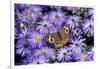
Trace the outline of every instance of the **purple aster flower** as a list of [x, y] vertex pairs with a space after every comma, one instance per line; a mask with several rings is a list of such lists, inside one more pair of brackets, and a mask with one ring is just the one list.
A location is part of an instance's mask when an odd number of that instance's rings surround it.
[[71, 55], [72, 59], [73, 60], [77, 61], [81, 61], [82, 57], [82, 54], [80, 50], [81, 49], [77, 50], [79, 49], [75, 50], [78, 52], [74, 52], [76, 51], [74, 50]]
[[73, 35], [76, 36], [80, 36], [82, 34], [82, 30], [79, 28], [75, 28], [72, 32]]
[[86, 57], [87, 53], [85, 52], [81, 52], [86, 50], [82, 47], [86, 47], [86, 44], [82, 42], [86, 39], [81, 39], [79, 40], [77, 42], [77, 40], [73, 42], [74, 43], [70, 45], [72, 49], [72, 55], [71, 56], [73, 60], [79, 61], [83, 61]]
[[52, 23], [49, 22], [51, 21], [44, 20], [43, 22], [42, 20], [36, 28], [36, 30], [37, 30], [41, 33], [46, 34], [50, 33], [55, 32], [57, 31], [55, 27]]
[[82, 56], [84, 61], [93, 61], [94, 59], [94, 53], [93, 48], [92, 50], [85, 53], [84, 52]]
[[18, 33], [17, 39], [23, 39], [27, 38], [27, 37], [29, 34], [29, 32], [27, 28], [23, 29], [21, 29], [19, 35]]
[[94, 15], [94, 9], [88, 9], [88, 15]]
[[85, 50], [81, 52], [80, 55], [80, 61], [93, 61], [94, 59], [93, 60], [94, 54], [95, 53], [91, 50], [92, 51], [87, 51]]
[[33, 60], [33, 64], [43, 64], [47, 63], [47, 60], [44, 58], [39, 57], [34, 59]]
[[49, 19], [54, 25], [61, 26], [65, 19], [65, 15], [60, 11], [53, 11], [49, 13]]
[[35, 55], [34, 57], [34, 51], [36, 51], [31, 49], [31, 54], [27, 54], [26, 57], [27, 58], [23, 61], [27, 64], [41, 64], [48, 63], [49, 59], [44, 57], [45, 56], [37, 56]]
[[44, 39], [44, 35], [40, 33], [34, 31], [30, 31], [30, 32], [29, 36], [28, 41], [32, 46], [33, 47], [40, 47], [45, 44]]
[[86, 61], [86, 56], [87, 58], [88, 52], [85, 50], [81, 52], [81, 57], [80, 61]]
[[31, 59], [28, 59], [29, 63], [32, 64], [43, 64], [48, 63], [48, 60], [42, 56], [38, 56], [40, 57], [31, 57]]
[[90, 16], [90, 20], [94, 21], [94, 9], [90, 9], [88, 13], [91, 17]]
[[74, 16], [69, 15], [71, 16], [67, 16], [67, 21], [66, 22], [70, 27], [71, 29], [75, 29], [74, 28], [79, 26], [79, 24], [81, 21], [81, 17], [80, 16], [72, 15]]
[[31, 13], [31, 16], [33, 19], [38, 17], [42, 15], [41, 10], [42, 12], [42, 8], [38, 6], [32, 5], [31, 5], [29, 9], [31, 11], [28, 13]]
[[86, 39], [85, 38], [81, 38], [81, 36], [78, 37], [75, 37], [70, 40], [71, 44], [69, 46], [73, 48], [73, 51], [77, 53], [77, 52], [81, 51], [80, 52], [85, 49], [83, 48], [87, 46], [84, 42]]
[[88, 52], [84, 50], [85, 51], [77, 50], [77, 52], [74, 51], [72, 55], [72, 58], [77, 61], [86, 61], [86, 58], [88, 54]]
[[17, 48], [16, 53], [21, 55], [22, 57], [26, 55], [27, 54], [32, 53], [30, 51], [31, 47], [28, 43], [27, 40], [23, 39], [20, 39], [20, 41], [19, 39], [16, 45], [16, 50]]
[[26, 14], [26, 13], [24, 10], [21, 14], [21, 11], [20, 13], [18, 9], [15, 14], [17, 15], [18, 19], [21, 23], [25, 22], [30, 23], [30, 19], [31, 21], [29, 14]]
[[71, 55], [72, 53], [70, 48], [61, 48], [56, 50], [58, 51], [57, 54], [57, 60], [60, 61], [64, 61], [62, 62], [66, 61], [70, 61], [71, 59]]
[[86, 32], [87, 36], [93, 36], [94, 34], [94, 25], [92, 20], [86, 20], [88, 19], [84, 20], [84, 24], [82, 26], [84, 27], [82, 27], [85, 34]]
[[90, 19], [90, 20], [94, 21], [94, 15], [92, 15]]
[[46, 58], [50, 58], [55, 55], [54, 52], [56, 52], [52, 49], [46, 46], [42, 47], [40, 49], [36, 49], [34, 52], [34, 56], [38, 56], [36, 57], [41, 56], [42, 56]]

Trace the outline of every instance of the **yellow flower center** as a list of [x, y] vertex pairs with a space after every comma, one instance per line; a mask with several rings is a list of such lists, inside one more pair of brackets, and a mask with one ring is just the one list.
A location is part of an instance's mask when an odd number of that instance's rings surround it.
[[48, 15], [45, 15], [44, 18], [47, 19], [48, 19]]
[[35, 38], [37, 41], [41, 40], [41, 37], [38, 35], [36, 35]]
[[67, 13], [68, 12], [64, 12], [65, 16]]
[[41, 53], [46, 54], [46, 50], [44, 48], [43, 50], [42, 48]]
[[86, 58], [86, 54], [82, 54], [82, 57], [83, 59]]

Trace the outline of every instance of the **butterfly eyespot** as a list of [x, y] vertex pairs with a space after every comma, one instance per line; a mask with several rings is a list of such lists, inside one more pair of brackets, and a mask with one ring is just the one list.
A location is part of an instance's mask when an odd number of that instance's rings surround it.
[[54, 43], [54, 38], [49, 38], [49, 42], [52, 43]]
[[54, 43], [54, 38], [52, 38], [49, 34], [49, 41], [50, 43]]
[[52, 37], [50, 40], [51, 41], [53, 41]]
[[69, 29], [65, 26], [64, 25], [65, 31], [65, 33], [68, 33], [69, 31]]
[[66, 29], [65, 32], [68, 32], [68, 29]]
[[52, 38], [49, 40], [53, 42], [55, 40]]

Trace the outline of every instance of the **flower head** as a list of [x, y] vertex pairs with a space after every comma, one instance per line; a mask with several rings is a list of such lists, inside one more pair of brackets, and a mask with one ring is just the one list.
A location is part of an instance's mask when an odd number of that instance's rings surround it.
[[43, 20], [45, 21], [41, 21], [37, 27], [36, 30], [38, 30], [40, 33], [47, 34], [54, 32], [56, 32], [56, 30], [55, 26], [51, 23], [49, 22], [51, 21]]
[[75, 28], [75, 29], [71, 31], [73, 36], [77, 37], [81, 35], [82, 34], [82, 30], [79, 28]]
[[94, 34], [94, 25], [92, 20], [84, 20], [84, 23], [82, 28], [83, 28], [84, 33], [88, 34], [86, 35], [89, 36], [93, 36]]
[[31, 47], [28, 43], [27, 40], [23, 39], [22, 39], [18, 40], [18, 41], [16, 45], [16, 50], [17, 48], [16, 53], [22, 55], [20, 56], [25, 56], [27, 54], [32, 53], [30, 51]]
[[75, 29], [74, 28], [79, 26], [79, 24], [81, 21], [81, 17], [76, 15], [72, 15], [74, 16], [67, 16], [67, 21], [66, 22], [70, 27], [71, 29]]
[[29, 34], [29, 32], [27, 28], [23, 29], [21, 29], [19, 34], [17, 35], [17, 39], [27, 39], [27, 37]]
[[92, 8], [93, 9], [88, 9], [88, 15], [94, 15], [94, 9]]
[[16, 10], [16, 13], [15, 13], [17, 17], [18, 22], [22, 23], [26, 22], [24, 23], [29, 23], [29, 25], [31, 20], [29, 14], [25, 14], [27, 13], [24, 11], [20, 12], [19, 10]]
[[50, 12], [49, 16], [49, 20], [55, 25], [60, 26], [62, 25], [65, 19], [65, 15], [60, 11], [54, 11]]
[[72, 47], [74, 52], [79, 52], [80, 50], [80, 52], [85, 49], [83, 48], [87, 46], [84, 42], [86, 39], [85, 38], [81, 38], [81, 36], [77, 37], [75, 37], [70, 40], [71, 44], [68, 46]]
[[57, 55], [57, 57], [58, 61], [70, 61], [71, 59], [71, 49], [69, 48], [59, 48], [61, 49], [56, 49], [58, 50]]
[[44, 40], [44, 35], [40, 33], [33, 31], [31, 31], [29, 36], [28, 41], [32, 46], [33, 47], [37, 47], [37, 48], [42, 46], [43, 44], [44, 46], [44, 42], [43, 38]]
[[[79, 59], [78, 59], [79, 61], [93, 61], [94, 59], [93, 60], [94, 52], [91, 50], [91, 51], [87, 51], [85, 50], [80, 52], [80, 54], [78, 54], [79, 56], [75, 58], [79, 58]], [[76, 55], [75, 55], [76, 56]], [[80, 58], [79, 57], [80, 57]]]
[[80, 60], [85, 61], [93, 61], [94, 59], [94, 51], [92, 50], [90, 51], [88, 51], [82, 52], [82, 59]]
[[48, 60], [41, 56], [39, 57], [35, 57], [34, 59], [34, 57], [30, 60], [31, 62], [29, 63], [38, 64], [43, 64], [48, 63]]
[[54, 50], [46, 46], [42, 47], [40, 49], [36, 49], [34, 52], [34, 56], [42, 56], [46, 58], [50, 58], [50, 57], [54, 56]]

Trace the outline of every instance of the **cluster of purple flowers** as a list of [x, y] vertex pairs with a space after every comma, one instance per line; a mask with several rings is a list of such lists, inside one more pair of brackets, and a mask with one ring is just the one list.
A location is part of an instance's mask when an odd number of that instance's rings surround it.
[[[87, 61], [91, 61], [95, 59], [93, 59], [94, 53], [93, 49], [94, 47], [94, 22], [93, 24], [94, 19], [93, 16], [94, 12], [93, 8], [75, 7], [56, 6], [41, 5], [23, 4], [15, 4], [15, 30], [14, 28], [15, 32], [15, 65], [33, 64], [37, 64], [52, 63], [72, 62]], [[55, 45], [49, 44], [47, 43], [45, 37], [50, 34], [54, 32], [57, 32], [59, 28], [60, 28], [66, 25], [69, 26], [69, 40], [67, 44], [66, 42], [66, 45], [60, 48], [55, 49], [54, 46]]]

